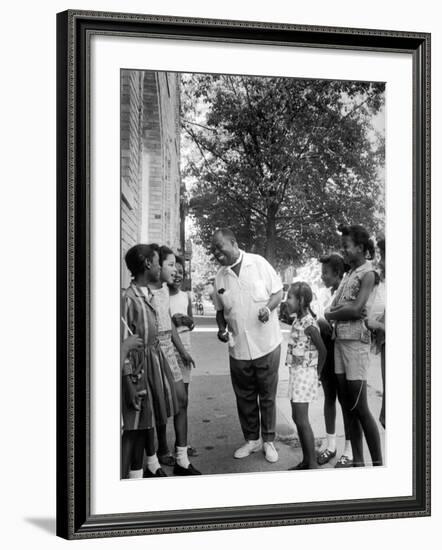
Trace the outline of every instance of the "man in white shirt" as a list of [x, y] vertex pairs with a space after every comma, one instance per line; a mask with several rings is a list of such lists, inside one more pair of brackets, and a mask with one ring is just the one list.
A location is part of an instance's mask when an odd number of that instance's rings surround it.
[[274, 446], [276, 415], [276, 394], [282, 337], [276, 310], [283, 296], [282, 282], [271, 265], [260, 255], [250, 254], [240, 250], [233, 232], [227, 229], [220, 229], [214, 233], [212, 241], [212, 253], [222, 267], [218, 271], [215, 278], [213, 298], [215, 306], [219, 340], [229, 343], [230, 369], [233, 388], [236, 396], [239, 419], [246, 443], [234, 452], [234, 458], [243, 458], [262, 449], [267, 460], [272, 463], [278, 461], [278, 454]]

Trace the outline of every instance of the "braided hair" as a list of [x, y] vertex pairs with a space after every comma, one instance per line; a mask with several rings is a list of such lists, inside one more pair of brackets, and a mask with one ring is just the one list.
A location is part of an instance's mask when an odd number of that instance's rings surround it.
[[289, 287], [288, 293], [294, 296], [298, 300], [299, 304], [303, 304], [308, 310], [315, 320], [317, 317], [311, 308], [310, 304], [311, 304], [313, 297], [313, 293], [311, 288], [309, 284], [305, 282], [295, 282]]

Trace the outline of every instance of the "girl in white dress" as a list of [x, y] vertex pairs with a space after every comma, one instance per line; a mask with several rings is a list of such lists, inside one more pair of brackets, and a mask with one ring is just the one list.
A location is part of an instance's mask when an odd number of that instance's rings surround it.
[[[172, 320], [176, 327], [182, 343], [187, 353], [192, 354], [191, 345], [191, 332], [194, 327], [194, 323], [192, 311], [192, 303], [190, 293], [182, 290], [183, 283], [185, 275], [184, 261], [180, 256], [176, 256], [176, 272], [174, 281], [168, 284], [170, 298], [170, 312]], [[195, 365], [194, 363], [188, 364], [185, 363], [178, 352], [176, 352], [177, 361], [181, 371], [186, 392], [187, 398], [189, 398], [189, 386], [191, 379], [191, 372]], [[191, 457], [198, 456], [197, 450], [188, 443], [188, 455]]]
[[[173, 321], [176, 327], [182, 343], [186, 351], [191, 355], [191, 338], [190, 333], [194, 327], [194, 322], [192, 312], [192, 306], [190, 293], [181, 290], [183, 283], [185, 272], [182, 258], [176, 255], [176, 274], [173, 282], [168, 283], [170, 302], [170, 313]], [[185, 364], [182, 360], [181, 356], [177, 353], [177, 360], [182, 373], [183, 379], [187, 394], [191, 377], [191, 372], [192, 368], [190, 364]]]

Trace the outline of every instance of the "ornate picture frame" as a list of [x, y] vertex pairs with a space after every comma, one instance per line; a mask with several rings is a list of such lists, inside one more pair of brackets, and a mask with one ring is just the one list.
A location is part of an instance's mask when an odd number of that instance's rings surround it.
[[[57, 535], [68, 539], [136, 535], [205, 530], [228, 529], [425, 516], [430, 514], [430, 34], [422, 33], [215, 20], [69, 10], [57, 15]], [[94, 514], [91, 505], [91, 374], [91, 258], [90, 235], [93, 212], [91, 208], [90, 131], [91, 102], [90, 97], [91, 38], [96, 35], [137, 38], [149, 37], [200, 42], [202, 49], [207, 42], [311, 48], [328, 50], [363, 51], [391, 54], [407, 54], [412, 57], [413, 207], [412, 232], [413, 236], [412, 297], [413, 306], [412, 431], [412, 494], [370, 498], [203, 508]]]

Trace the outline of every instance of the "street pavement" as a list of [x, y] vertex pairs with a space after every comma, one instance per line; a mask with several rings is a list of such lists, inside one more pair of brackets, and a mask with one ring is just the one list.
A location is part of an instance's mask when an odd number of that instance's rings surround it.
[[[284, 365], [287, 338], [289, 330], [288, 325], [281, 325], [284, 337], [282, 348], [277, 395], [277, 434], [275, 445], [279, 454], [279, 462], [271, 464], [265, 460], [262, 451], [243, 459], [233, 459], [233, 451], [244, 443], [237, 414], [236, 403], [229, 374], [228, 351], [227, 345], [220, 342], [217, 338], [217, 329], [214, 315], [195, 316], [195, 328], [192, 334], [192, 354], [197, 367], [193, 370], [189, 391], [189, 444], [198, 450], [198, 456], [192, 457], [191, 461], [203, 474], [252, 472], [285, 470], [301, 461], [302, 455], [294, 424], [291, 418], [291, 405], [287, 396], [288, 380], [288, 371]], [[377, 421], [381, 406], [382, 386], [379, 356], [372, 356], [372, 362], [368, 384], [368, 393], [370, 408]], [[318, 399], [310, 405], [309, 415], [317, 446], [320, 446], [325, 435], [325, 429], [323, 415], [323, 393], [320, 389]], [[336, 424], [337, 442], [337, 456], [329, 463], [321, 468], [328, 470], [333, 467], [340, 455], [344, 445], [342, 416], [338, 403]], [[167, 433], [173, 449], [173, 430], [171, 425]], [[365, 444], [365, 464], [370, 465], [370, 455]], [[378, 422], [382, 442], [384, 446], [384, 430]]]

